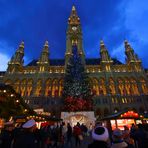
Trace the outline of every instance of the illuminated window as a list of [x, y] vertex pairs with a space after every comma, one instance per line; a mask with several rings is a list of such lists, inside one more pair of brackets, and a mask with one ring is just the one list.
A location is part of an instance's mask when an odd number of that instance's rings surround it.
[[59, 85], [59, 96], [62, 96], [63, 88], [63, 80], [60, 80]]
[[45, 96], [51, 96], [51, 91], [52, 93], [51, 88], [51, 81], [52, 80], [48, 79], [45, 84]]
[[110, 65], [106, 65], [106, 71], [110, 71]]
[[23, 79], [21, 83], [20, 92], [21, 92], [21, 96], [25, 96], [26, 94], [25, 95], [26, 91], [26, 79]]
[[27, 88], [27, 96], [30, 96], [32, 91], [33, 85], [33, 80], [31, 78], [29, 81], [28, 79]]
[[139, 95], [138, 87], [136, 82], [132, 77], [131, 82], [131, 87], [134, 95]]
[[127, 95], [131, 95], [131, 91], [130, 90], [131, 88], [129, 80], [126, 78], [125, 83], [125, 87]]
[[139, 81], [141, 82], [141, 87], [144, 94], [148, 94], [148, 89], [146, 83], [146, 82], [143, 78]]
[[115, 91], [115, 87], [114, 82], [112, 78], [110, 78], [109, 81], [109, 86], [110, 94], [114, 95], [116, 92]]
[[56, 78], [54, 81], [53, 79], [52, 86], [52, 96], [55, 97], [53, 96], [58, 96], [58, 80]]
[[117, 104], [118, 103], [118, 99], [116, 98], [115, 97], [116, 103]]
[[112, 98], [112, 103], [114, 103], [114, 98]]
[[124, 86], [123, 81], [120, 77], [118, 80], [118, 87], [121, 95], [125, 94], [124, 93]]
[[41, 90], [42, 86], [41, 88], [42, 84], [42, 80], [39, 79], [37, 82], [36, 91], [36, 96], [41, 96]]
[[94, 78], [93, 81], [93, 93], [95, 93], [95, 95], [99, 95], [99, 91], [98, 80]]
[[123, 97], [122, 99], [122, 103], [125, 103], [125, 101]]
[[106, 92], [105, 81], [102, 77], [99, 81], [99, 87], [100, 85], [99, 89], [99, 93], [103, 95], [106, 95]]
[[125, 103], [128, 103], [126, 97], [125, 99]]

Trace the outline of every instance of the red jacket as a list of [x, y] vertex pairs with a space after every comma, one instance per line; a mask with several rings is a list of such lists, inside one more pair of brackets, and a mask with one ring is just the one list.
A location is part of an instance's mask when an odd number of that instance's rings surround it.
[[74, 126], [73, 130], [73, 134], [76, 136], [83, 134], [82, 133], [81, 129], [79, 128], [81, 127], [75, 126]]

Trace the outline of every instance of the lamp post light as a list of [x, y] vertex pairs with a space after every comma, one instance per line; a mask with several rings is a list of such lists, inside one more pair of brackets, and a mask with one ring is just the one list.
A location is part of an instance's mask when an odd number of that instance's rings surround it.
[[16, 101], [17, 105], [19, 102], [18, 98]]

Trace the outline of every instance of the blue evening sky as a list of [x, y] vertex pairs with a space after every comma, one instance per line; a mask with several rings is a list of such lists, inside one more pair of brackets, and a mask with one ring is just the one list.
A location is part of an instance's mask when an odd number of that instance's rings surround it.
[[25, 42], [25, 57], [24, 55], [25, 64], [29, 63], [32, 59], [38, 59], [41, 52], [44, 44], [47, 39], [50, 47], [50, 58], [64, 58], [66, 47], [66, 35], [67, 21], [70, 14], [73, 3], [75, 5], [81, 22], [83, 34], [83, 42], [85, 53], [87, 58], [99, 58], [99, 48], [100, 40], [103, 39], [109, 52], [112, 57], [114, 57], [123, 62], [125, 62], [124, 45], [124, 40], [127, 39], [141, 60], [144, 67], [148, 69], [148, 54], [147, 50], [148, 46], [148, 0], [0, 0], [0, 70], [6, 70], [7, 64], [11, 57], [15, 52], [19, 45], [22, 40]]

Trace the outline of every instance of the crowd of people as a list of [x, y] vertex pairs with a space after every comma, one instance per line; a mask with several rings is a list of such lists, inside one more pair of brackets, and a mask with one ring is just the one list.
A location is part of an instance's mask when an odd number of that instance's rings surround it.
[[86, 126], [86, 125], [78, 123], [73, 127], [68, 123], [66, 124], [63, 122], [59, 124], [57, 123], [53, 125], [49, 125], [41, 127], [40, 129], [36, 128], [36, 123], [34, 119], [32, 119], [21, 125], [19, 124], [15, 127], [13, 122], [9, 122], [5, 123], [5, 126], [0, 135], [0, 148], [69, 148], [69, 147], [73, 148], [82, 147], [82, 144], [85, 139], [86, 141], [86, 137], [90, 139], [90, 143], [87, 144], [86, 148], [148, 148], [148, 125], [146, 124], [139, 124], [138, 126], [133, 124], [130, 129], [126, 126], [124, 126], [124, 130], [116, 129], [112, 131], [108, 130], [107, 127], [101, 126], [103, 125], [97, 123], [93, 127], [91, 123], [89, 127]]

